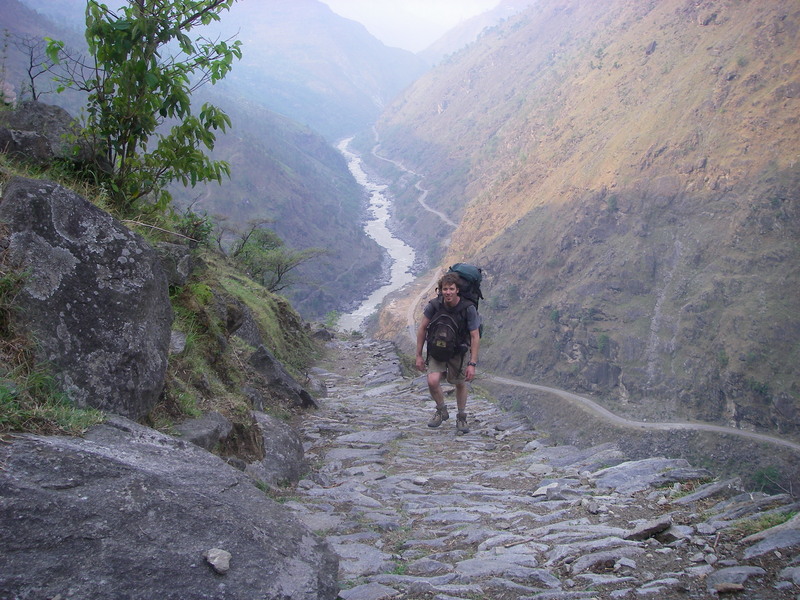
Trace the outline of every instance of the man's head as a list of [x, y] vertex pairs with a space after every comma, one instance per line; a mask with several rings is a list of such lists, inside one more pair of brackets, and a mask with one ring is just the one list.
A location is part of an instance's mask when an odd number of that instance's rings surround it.
[[441, 293], [446, 304], [453, 306], [459, 302], [460, 277], [457, 273], [448, 272], [439, 280], [438, 285], [439, 292]]
[[439, 279], [438, 284], [438, 288], [441, 292], [445, 285], [455, 285], [460, 291], [461, 280], [460, 276], [456, 273], [452, 272], [448, 272]]

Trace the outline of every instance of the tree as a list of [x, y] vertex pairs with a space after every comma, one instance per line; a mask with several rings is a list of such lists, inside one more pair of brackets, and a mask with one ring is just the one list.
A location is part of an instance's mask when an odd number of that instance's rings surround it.
[[130, 213], [151, 193], [157, 194], [156, 209], [164, 210], [172, 199], [165, 186], [174, 180], [193, 185], [205, 181], [220, 181], [231, 173], [228, 163], [210, 160], [201, 148], [213, 150], [217, 131], [225, 131], [230, 124], [228, 116], [216, 107], [206, 103], [195, 116], [190, 103], [191, 93], [201, 85], [220, 81], [232, 68], [233, 60], [241, 58], [240, 41], [188, 37], [194, 28], [220, 20], [220, 12], [230, 9], [235, 0], [132, 0], [115, 12], [96, 0], [88, 0], [86, 11], [86, 35], [90, 59], [70, 57], [61, 42], [49, 40], [48, 54], [52, 61], [66, 61], [69, 65], [68, 75], [61, 79], [62, 87], [73, 87], [88, 93], [88, 106], [84, 117], [83, 134], [95, 156], [91, 168], [100, 181], [105, 182], [113, 203], [125, 213]]
[[283, 240], [273, 231], [264, 227], [265, 223], [261, 222], [251, 226], [249, 230], [243, 233], [231, 249], [230, 256], [240, 263], [250, 276], [261, 283], [271, 292], [279, 292], [295, 282], [289, 274], [304, 263], [325, 253], [325, 249], [309, 248], [302, 250], [293, 250], [285, 247]]
[[17, 49], [25, 55], [27, 61], [26, 70], [28, 81], [25, 85], [29, 89], [32, 101], [37, 101], [41, 93], [37, 91], [36, 84], [36, 79], [51, 70], [52, 66], [46, 55], [46, 44], [44, 39], [29, 35], [15, 35], [13, 43]]

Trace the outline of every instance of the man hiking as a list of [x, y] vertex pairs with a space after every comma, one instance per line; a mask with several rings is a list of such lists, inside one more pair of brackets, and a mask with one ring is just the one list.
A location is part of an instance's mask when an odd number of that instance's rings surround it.
[[[456, 429], [460, 434], [469, 432], [466, 415], [466, 405], [468, 394], [466, 382], [474, 380], [478, 357], [480, 336], [479, 332], [480, 320], [475, 304], [459, 296], [461, 279], [457, 273], [448, 272], [438, 282], [439, 296], [428, 303], [423, 312], [423, 318], [417, 331], [416, 358], [416, 368], [423, 372], [427, 371], [427, 381], [430, 394], [436, 404], [436, 412], [427, 426], [436, 428], [449, 417], [441, 385], [441, 375], [446, 373], [446, 380], [455, 386], [457, 409]], [[423, 359], [422, 350], [427, 340], [428, 360]]]

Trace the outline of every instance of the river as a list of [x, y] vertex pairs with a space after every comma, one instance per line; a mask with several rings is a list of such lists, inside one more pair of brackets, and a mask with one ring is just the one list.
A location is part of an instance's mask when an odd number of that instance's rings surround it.
[[366, 318], [375, 312], [386, 296], [412, 281], [414, 277], [411, 270], [415, 260], [415, 250], [393, 235], [387, 226], [391, 201], [387, 191], [387, 186], [371, 181], [364, 170], [360, 156], [349, 149], [350, 138], [340, 141], [337, 147], [347, 160], [349, 169], [356, 180], [367, 192], [369, 196], [368, 219], [364, 225], [365, 232], [387, 251], [390, 261], [389, 281], [369, 295], [354, 311], [342, 315], [338, 321], [338, 328], [343, 331], [362, 331]]

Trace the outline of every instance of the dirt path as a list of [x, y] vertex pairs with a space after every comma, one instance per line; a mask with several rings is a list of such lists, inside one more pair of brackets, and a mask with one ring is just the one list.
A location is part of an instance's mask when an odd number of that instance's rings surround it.
[[422, 187], [421, 183], [424, 178], [424, 176], [408, 168], [400, 162], [380, 155], [378, 151], [380, 144], [376, 143], [371, 152], [378, 159], [389, 163], [401, 170], [418, 178], [417, 184], [415, 182], [415, 187], [420, 193], [417, 199], [418, 203], [427, 211], [435, 215], [451, 228], [455, 229], [459, 225], [451, 220], [446, 214], [431, 207], [426, 201], [429, 191]]
[[587, 398], [564, 390], [522, 382], [512, 379], [498, 376], [486, 375], [486, 378], [494, 382], [553, 394], [572, 403], [593, 416], [617, 425], [639, 429], [645, 429], [665, 431], [676, 430], [693, 430], [729, 434], [786, 447], [800, 453], [800, 444], [774, 436], [728, 427], [701, 423], [679, 422], [645, 422], [631, 420], [615, 414], [591, 400]]

